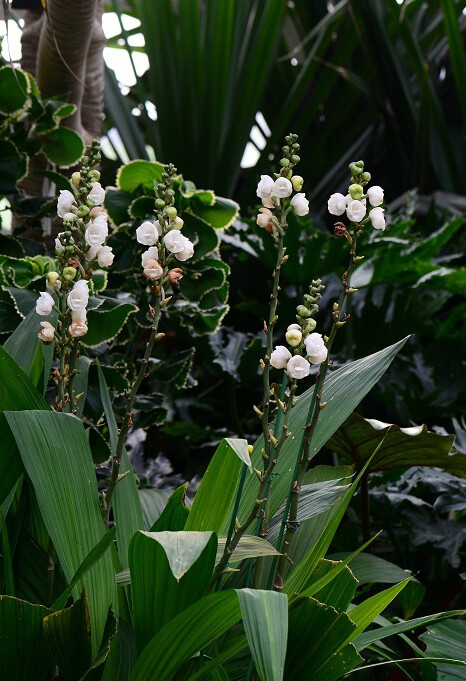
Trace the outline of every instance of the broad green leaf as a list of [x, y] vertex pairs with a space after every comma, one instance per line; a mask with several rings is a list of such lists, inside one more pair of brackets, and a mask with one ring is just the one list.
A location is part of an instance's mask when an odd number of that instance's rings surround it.
[[188, 483], [185, 483], [172, 493], [167, 502], [160, 516], [150, 528], [151, 532], [159, 532], [167, 530], [172, 531], [179, 531], [183, 530], [189, 513], [189, 508], [185, 503], [185, 499]]
[[215, 197], [215, 202], [212, 206], [206, 205], [203, 201], [196, 202], [193, 206], [193, 212], [199, 217], [216, 229], [224, 229], [231, 225], [238, 215], [240, 207], [235, 201], [219, 197]]
[[10, 140], [0, 140], [0, 194], [13, 194], [17, 193], [16, 183], [27, 175], [28, 163], [27, 154], [19, 152], [18, 148]]
[[[136, 531], [143, 529], [144, 525], [142, 507], [132, 466], [124, 446], [121, 459], [120, 474], [129, 471], [126, 476], [117, 483], [113, 499], [113, 511], [117, 532], [117, 540], [119, 557], [123, 567], [128, 567], [128, 551], [131, 540]], [[101, 366], [97, 363], [100, 393], [110, 435], [111, 449], [113, 455], [116, 450], [118, 435], [118, 429], [113, 410], [108, 389]]]
[[144, 527], [139, 529], [151, 530], [154, 524], [161, 515], [167, 503], [170, 496], [170, 491], [165, 489], [144, 488], [140, 488], [138, 492], [142, 508]]
[[[325, 559], [321, 559], [317, 565], [313, 575], [315, 586], [313, 585], [301, 593], [301, 596], [313, 596], [320, 602], [333, 607], [340, 612], [346, 612], [346, 611], [354, 596], [358, 585], [358, 581], [349, 567], [345, 566], [336, 574], [336, 568], [340, 566], [337, 562]], [[329, 581], [322, 587], [318, 586], [319, 582], [325, 581], [326, 576]]]
[[73, 385], [73, 389], [76, 396], [82, 395], [77, 404], [77, 414], [80, 418], [82, 415], [86, 399], [88, 384], [89, 370], [93, 360], [83, 355], [78, 358], [76, 366], [77, 372]]
[[0, 648], [1, 674], [5, 680], [30, 681], [47, 681], [53, 663], [52, 658], [47, 646], [43, 628], [43, 619], [50, 611], [42, 605], [36, 605], [8, 596], [0, 596]]
[[119, 300], [106, 298], [104, 302], [98, 308], [88, 311], [87, 315], [89, 331], [82, 337], [81, 342], [88, 347], [96, 347], [104, 343], [108, 343], [116, 337], [125, 324], [129, 316], [135, 312], [137, 308], [134, 304], [127, 302], [123, 302]]
[[[104, 525], [98, 498], [97, 486], [91, 454], [83, 426], [80, 420], [70, 414], [42, 411], [8, 411], [5, 415], [12, 431], [29, 477], [33, 485], [42, 517], [54, 545], [64, 573], [69, 583], [90, 552], [104, 536]], [[117, 607], [114, 572], [110, 555], [106, 553], [85, 575], [76, 588], [77, 592], [85, 586], [88, 599], [93, 653], [97, 654], [101, 641], [109, 607]]]
[[64, 591], [51, 607], [51, 610], [58, 610], [64, 607], [69, 596], [76, 585], [84, 576], [89, 569], [103, 556], [114, 540], [116, 530], [115, 526], [107, 531], [99, 542], [90, 552], [82, 563]]
[[239, 589], [237, 592], [241, 609], [243, 623], [256, 670], [261, 681], [281, 681], [283, 678], [288, 630], [288, 599], [286, 595], [274, 592], [249, 589]]
[[409, 582], [412, 577], [408, 577], [402, 582], [368, 598], [353, 608], [349, 613], [351, 620], [357, 626], [355, 631], [349, 640], [354, 640], [358, 634], [362, 633], [373, 621], [394, 599]]
[[47, 159], [52, 163], [63, 168], [71, 166], [77, 162], [81, 156], [84, 150], [84, 143], [82, 138], [73, 130], [62, 125], [60, 128], [47, 132], [43, 145], [42, 150]]
[[[327, 402], [327, 406], [323, 412], [316, 428], [311, 447], [311, 455], [315, 456], [336, 430], [344, 421], [385, 372], [399, 351], [406, 343], [407, 337], [395, 344], [364, 358], [350, 363], [330, 373], [324, 384], [322, 399]], [[306, 420], [314, 390], [313, 386], [302, 395], [291, 413], [289, 429], [292, 434], [284, 443], [275, 471], [278, 475], [274, 482], [274, 492], [271, 499], [271, 513], [275, 514], [289, 490], [302, 437], [302, 427]], [[253, 505], [258, 486], [256, 476], [251, 476], [246, 481], [241, 503], [239, 517], [241, 521], [248, 514]], [[254, 467], [260, 468], [263, 440], [262, 435], [256, 442], [251, 460]]]
[[359, 465], [364, 464], [371, 455], [381, 438], [386, 435], [384, 446], [371, 462], [369, 472], [414, 466], [426, 466], [439, 467], [455, 475], [466, 478], [466, 454], [461, 452], [450, 454], [454, 439], [454, 435], [443, 435], [428, 431], [425, 425], [402, 428], [398, 426], [371, 419], [366, 419], [354, 412], [340, 427], [325, 445], [343, 456], [348, 457]]
[[137, 187], [142, 186], [149, 189], [154, 189], [155, 182], [160, 182], [162, 178], [162, 173], [164, 172], [163, 165], [160, 163], [143, 160], [134, 160], [119, 169], [117, 176], [117, 184], [118, 188], [126, 192], [133, 192]]
[[[318, 577], [317, 576], [321, 563], [324, 559], [318, 562], [313, 572], [307, 577], [307, 581], [303, 579], [300, 595], [309, 597], [314, 595], [323, 589], [345, 569], [358, 554], [371, 544], [378, 535], [374, 535], [371, 539], [360, 547], [354, 552], [350, 554], [343, 560], [336, 562], [332, 568], [325, 572], [322, 576]], [[290, 598], [293, 598], [293, 594], [290, 594]]]
[[[230, 557], [229, 562], [232, 563], [236, 563], [249, 558], [254, 558], [271, 556], [280, 554], [270, 542], [260, 537], [249, 535], [245, 535], [240, 539], [234, 552]], [[217, 562], [221, 559], [226, 543], [226, 537], [222, 536], [218, 538], [218, 543]]]
[[220, 534], [227, 532], [231, 519], [231, 512], [238, 488], [241, 468], [244, 462], [251, 466], [247, 449], [247, 441], [243, 439], [223, 439], [218, 447], [202, 479], [185, 526], [185, 530], [192, 530], [205, 531], [210, 530]]
[[84, 590], [80, 598], [73, 603], [70, 607], [50, 614], [44, 618], [44, 630], [48, 645], [60, 670], [60, 680], [67, 681], [79, 681], [89, 669], [92, 663], [91, 641], [89, 634], [87, 619], [88, 615], [85, 593]]
[[351, 669], [363, 662], [353, 646], [346, 643], [357, 627], [345, 613], [339, 613], [332, 607], [323, 604], [312, 598], [299, 598], [290, 606], [289, 615], [288, 641], [285, 671], [285, 679], [293, 679], [310, 678], [314, 681], [333, 681], [340, 678]]
[[135, 533], [130, 545], [129, 556], [133, 603], [133, 622], [138, 650], [142, 651], [152, 638], [156, 634], [171, 620], [201, 597], [211, 578], [214, 569], [217, 544], [216, 536], [210, 532], [140, 532]]
[[[39, 409], [48, 410], [49, 406], [19, 365], [4, 348], [0, 346], [0, 412], [7, 411], [21, 411], [25, 409]], [[24, 470], [23, 464], [13, 436], [3, 414], [0, 415], [0, 502], [5, 499]]]
[[30, 90], [29, 80], [21, 69], [4, 66], [0, 69], [0, 112], [4, 114], [10, 114], [23, 108], [27, 101]]
[[53, 324], [56, 323], [56, 315], [54, 312], [46, 318], [38, 315], [33, 308], [4, 344], [4, 347], [18, 363], [27, 374], [30, 373], [37, 350], [41, 342], [38, 338], [38, 334], [42, 327], [40, 323], [45, 320]]
[[[360, 553], [351, 560], [351, 568], [355, 576], [358, 580], [360, 584], [381, 583], [393, 584], [405, 580], [411, 573], [390, 562], [375, 555], [367, 553]], [[337, 553], [330, 556], [331, 560], [346, 560], [349, 554], [345, 553]]]
[[449, 664], [436, 663], [437, 673], [437, 678], [441, 681], [445, 681], [466, 680], [466, 621], [462, 620], [450, 620], [436, 624], [428, 628], [426, 633], [422, 634], [420, 638], [426, 645], [426, 655], [430, 657], [447, 658], [460, 661], [456, 667]]
[[120, 618], [118, 624], [118, 631], [116, 636], [111, 640], [111, 649], [104, 670], [102, 681], [128, 681], [129, 676], [137, 657], [137, 653], [134, 635], [134, 631], [131, 625]]
[[378, 641], [391, 636], [414, 630], [421, 627], [424, 627], [434, 622], [455, 617], [460, 617], [466, 615], [466, 610], [455, 610], [447, 612], [443, 612], [393, 624], [389, 623], [361, 634], [354, 640], [354, 646], [360, 651]]
[[179, 614], [166, 625], [150, 641], [139, 656], [131, 674], [129, 681], [148, 681], [148, 679], [157, 679], [157, 681], [171, 681], [176, 670], [193, 655], [200, 650], [205, 648], [223, 634], [241, 619], [241, 611], [236, 591], [232, 589], [211, 594], [197, 601]]

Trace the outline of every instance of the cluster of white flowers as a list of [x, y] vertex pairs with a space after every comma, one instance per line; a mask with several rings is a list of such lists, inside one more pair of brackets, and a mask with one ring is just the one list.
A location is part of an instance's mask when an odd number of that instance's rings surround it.
[[154, 245], [160, 241], [168, 251], [174, 255], [178, 261], [185, 261], [192, 257], [194, 253], [194, 246], [192, 242], [181, 233], [184, 222], [180, 217], [176, 216], [170, 223], [169, 231], [164, 235], [159, 220], [154, 222], [146, 221], [139, 226], [136, 231], [136, 237], [138, 242], [145, 246], [149, 246], [148, 250], [143, 253], [141, 258], [145, 276], [151, 280], [156, 280], [161, 278], [163, 274], [163, 267], [158, 263], [159, 255], [158, 247]]
[[[285, 369], [289, 376], [294, 379], [301, 379], [309, 376], [311, 364], [321, 364], [327, 357], [327, 349], [321, 334], [317, 333], [310, 333], [304, 340], [304, 345], [306, 353], [306, 358], [299, 354], [292, 355], [288, 348], [282, 345], [277, 346], [271, 354], [270, 363], [275, 369]], [[297, 324], [292, 324], [287, 328], [286, 339], [287, 343], [292, 347], [298, 347], [302, 341], [302, 334], [301, 327]]]
[[[67, 297], [67, 305], [71, 313], [72, 324], [67, 328], [71, 336], [76, 337], [83, 336], [88, 330], [86, 323], [86, 310], [89, 299], [89, 288], [86, 280], [80, 279], [74, 285]], [[50, 315], [54, 307], [54, 300], [51, 294], [47, 292], [41, 292], [36, 304], [36, 313], [42, 316], [46, 316]], [[47, 343], [53, 341], [55, 329], [49, 322], [41, 322], [42, 330], [38, 335], [41, 340]]]
[[368, 216], [374, 229], [385, 230], [385, 223], [384, 210], [381, 206], [384, 200], [384, 190], [379, 186], [374, 185], [368, 189], [364, 195], [362, 186], [358, 184], [354, 184], [349, 187], [349, 192], [346, 196], [340, 193], [335, 193], [331, 195], [328, 201], [328, 210], [333, 215], [340, 216], [345, 213], [350, 221], [356, 223], [360, 223], [366, 218], [367, 208], [367, 199], [372, 208], [369, 211]]
[[291, 200], [291, 206], [295, 214], [299, 216], [303, 216], [309, 214], [309, 201], [306, 199], [305, 194], [298, 191], [302, 188], [303, 180], [301, 176], [292, 176], [290, 180], [284, 177], [280, 176], [275, 180], [269, 175], [261, 175], [261, 179], [258, 184], [256, 194], [262, 201], [264, 208], [261, 208], [256, 220], [258, 225], [265, 228], [270, 224], [273, 215], [270, 209], [278, 207], [280, 200], [287, 198], [291, 195], [293, 190], [297, 192]]
[[[104, 245], [108, 235], [108, 227], [107, 216], [101, 205], [105, 198], [105, 191], [98, 181], [91, 183], [92, 187], [87, 197], [95, 205], [89, 212], [91, 219], [86, 228], [84, 236], [87, 248], [86, 255], [86, 260], [90, 262], [96, 259], [100, 267], [107, 267], [113, 264], [114, 255], [111, 247]], [[61, 190], [58, 198], [57, 211], [58, 215], [63, 218], [64, 222], [70, 224], [79, 216], [79, 210], [77, 206], [74, 194], [68, 190]], [[67, 243], [73, 244], [72, 237], [65, 241], [63, 232], [60, 232], [55, 241], [55, 249], [57, 254], [63, 253]]]

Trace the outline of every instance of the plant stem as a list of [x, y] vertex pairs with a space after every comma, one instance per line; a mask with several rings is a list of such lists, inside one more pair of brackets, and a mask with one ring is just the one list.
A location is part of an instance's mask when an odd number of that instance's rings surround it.
[[63, 410], [65, 406], [66, 384], [66, 378], [65, 374], [67, 346], [66, 339], [66, 330], [67, 314], [68, 310], [66, 302], [66, 283], [63, 281], [63, 289], [60, 294], [60, 310], [59, 319], [61, 324], [60, 343], [59, 372], [60, 376], [58, 386], [58, 403], [60, 410]]
[[[297, 530], [297, 518], [300, 492], [309, 463], [312, 457], [310, 447], [315, 430], [319, 420], [319, 414], [326, 404], [321, 402], [323, 388], [329, 365], [330, 351], [337, 332], [342, 325], [341, 315], [344, 311], [346, 301], [351, 292], [348, 292], [350, 278], [355, 266], [357, 240], [359, 235], [359, 229], [355, 226], [351, 240], [350, 261], [347, 271], [342, 275], [343, 288], [338, 302], [338, 306], [333, 313], [333, 323], [327, 343], [327, 358], [320, 368], [317, 378], [313, 398], [311, 405], [312, 415], [308, 420], [304, 429], [303, 440], [300, 448], [295, 470], [297, 471], [290, 489], [283, 518], [281, 536], [277, 545], [282, 554], [279, 559], [276, 574], [274, 578], [274, 584], [278, 591], [282, 588], [285, 570], [288, 560], [288, 554], [294, 534]], [[283, 531], [286, 526], [286, 531], [282, 543]]]
[[108, 529], [112, 499], [118, 478], [123, 450], [125, 443], [128, 430], [132, 423], [132, 410], [135, 397], [140, 386], [146, 375], [147, 366], [156, 340], [161, 313], [163, 290], [162, 288], [156, 296], [156, 302], [154, 313], [151, 335], [147, 343], [145, 353], [137, 376], [131, 388], [127, 401], [125, 413], [120, 431], [119, 430], [116, 448], [112, 458], [112, 469], [109, 483], [104, 500], [104, 516], [106, 528]]
[[71, 351], [70, 355], [69, 372], [68, 390], [69, 400], [69, 409], [70, 413], [74, 413], [76, 408], [76, 404], [75, 397], [73, 390], [73, 385], [74, 379], [76, 375], [76, 367], [78, 351], [78, 342], [73, 338]]

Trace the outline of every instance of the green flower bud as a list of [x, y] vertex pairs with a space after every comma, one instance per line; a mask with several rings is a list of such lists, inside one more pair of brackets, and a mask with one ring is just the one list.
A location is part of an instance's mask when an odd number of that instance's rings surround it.
[[306, 320], [305, 325], [305, 334], [313, 332], [317, 325], [316, 319], [310, 318]]
[[292, 145], [292, 149], [295, 151], [299, 151], [300, 147], [301, 146], [297, 143], [293, 143]]
[[285, 154], [289, 154], [290, 152], [290, 147], [286, 145], [282, 147], [282, 152]]
[[58, 279], [59, 279], [59, 274], [55, 271], [51, 271], [47, 273], [46, 277], [49, 284], [49, 285], [53, 287]]
[[65, 253], [71, 254], [74, 253], [75, 247], [73, 245], [69, 245], [65, 247]]
[[280, 160], [280, 164], [282, 167], [286, 167], [290, 165], [290, 163], [289, 159], [285, 158], [283, 158]]
[[175, 219], [177, 215], [177, 211], [175, 207], [173, 206], [171, 206], [166, 209], [166, 213], [168, 217], [172, 220], [174, 220]]
[[65, 267], [63, 270], [63, 277], [68, 281], [72, 281], [75, 277], [77, 272], [76, 268], [72, 267]]
[[86, 203], [89, 208], [93, 208], [95, 205], [95, 201], [93, 199], [87, 198], [86, 201]]
[[88, 165], [89, 163], [89, 157], [87, 156], [83, 156], [81, 160], [81, 161], [83, 165]]
[[294, 154], [291, 158], [292, 163], [295, 164], [299, 163], [300, 159], [300, 157], [298, 155]]
[[155, 206], [158, 208], [163, 208], [165, 205], [165, 201], [162, 199], [159, 198], [155, 200]]
[[81, 176], [80, 172], [74, 172], [71, 177], [72, 182], [75, 187], [78, 187], [81, 177]]
[[289, 180], [291, 180], [292, 176], [292, 170], [290, 169], [284, 169], [282, 172], [282, 176]]
[[358, 200], [362, 197], [363, 193], [363, 188], [361, 185], [357, 184], [351, 184], [348, 190], [350, 195], [352, 199]]
[[90, 211], [89, 207], [85, 205], [82, 205], [78, 207], [78, 216], [82, 218], [83, 217], [87, 215]]
[[294, 330], [287, 331], [286, 335], [285, 337], [288, 344], [292, 347], [297, 347], [300, 343], [302, 339], [302, 332], [299, 330], [292, 329]]
[[92, 182], [98, 182], [100, 179], [101, 175], [99, 171], [95, 170], [91, 170], [89, 174], [89, 176]]
[[310, 315], [310, 311], [303, 305], [298, 305], [296, 309], [298, 315], [304, 319], [306, 319], [311, 316]]
[[362, 173], [362, 179], [367, 182], [369, 182], [371, 179], [371, 175], [368, 171]]
[[298, 175], [294, 175], [291, 179], [292, 184], [295, 191], [298, 192], [301, 190], [304, 181], [302, 177]]
[[78, 190], [81, 195], [86, 196], [89, 190], [87, 187], [88, 186], [83, 186], [78, 189], [80, 190]]
[[364, 168], [364, 161], [360, 160], [361, 161], [355, 162], [355, 166], [359, 168], [360, 169], [359, 172], [363, 172], [362, 171]]
[[93, 157], [93, 158], [95, 162], [99, 162], [101, 159], [101, 154], [99, 153], [95, 153]]

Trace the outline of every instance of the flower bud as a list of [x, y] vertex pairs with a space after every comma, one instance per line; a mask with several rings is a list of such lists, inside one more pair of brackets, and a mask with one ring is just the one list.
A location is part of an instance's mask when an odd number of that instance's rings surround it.
[[71, 177], [71, 180], [74, 186], [78, 187], [81, 177], [80, 172], [74, 172]]
[[46, 321], [40, 323], [42, 327], [41, 331], [38, 333], [38, 337], [44, 344], [49, 345], [52, 343], [54, 339], [55, 329], [52, 324]]
[[100, 172], [96, 170], [92, 170], [89, 174], [90, 177], [92, 182], [97, 182], [99, 181], [101, 176]]
[[78, 209], [78, 215], [79, 217], [83, 217], [87, 215], [90, 211], [90, 209], [88, 206], [84, 205], [80, 205]]
[[304, 332], [306, 334], [313, 332], [317, 325], [317, 324], [316, 320], [312, 318], [309, 318], [305, 321]]
[[294, 329], [287, 331], [287, 332], [285, 337], [288, 344], [292, 347], [297, 347], [300, 343], [302, 339], [302, 332], [299, 330]]
[[294, 191], [299, 192], [300, 192], [301, 189], [304, 181], [302, 177], [298, 175], [295, 175], [291, 177], [291, 182], [293, 186]]
[[303, 305], [298, 305], [296, 309], [297, 314], [304, 319], [308, 318], [310, 315], [310, 311]]
[[357, 184], [351, 184], [348, 191], [352, 199], [357, 200], [358, 200], [362, 197], [363, 193], [363, 189], [361, 185]]
[[165, 205], [165, 201], [162, 199], [159, 198], [155, 200], [155, 206], [158, 208], [163, 208]]
[[174, 285], [178, 285], [180, 280], [183, 276], [182, 270], [179, 268], [174, 268], [168, 272], [168, 278], [170, 282]]
[[67, 281], [71, 281], [75, 278], [77, 271], [74, 267], [65, 267], [63, 271], [63, 276]]
[[296, 154], [293, 154], [291, 158], [292, 163], [295, 164], [299, 163], [300, 159], [300, 156]]
[[289, 166], [290, 164], [290, 160], [286, 158], [282, 158], [279, 163], [280, 163], [281, 166], [285, 168]]
[[169, 219], [173, 220], [175, 219], [177, 215], [177, 211], [175, 207], [174, 206], [170, 206], [166, 208], [166, 213], [169, 218]]
[[364, 181], [369, 182], [371, 179], [371, 175], [370, 173], [366, 171], [367, 172], [363, 172], [361, 177]]
[[47, 273], [46, 277], [48, 284], [52, 287], [54, 286], [56, 282], [59, 278], [59, 274], [55, 271], [51, 271]]
[[249, 445], [247, 446], [248, 450], [248, 454], [251, 455], [253, 452], [253, 445]]

